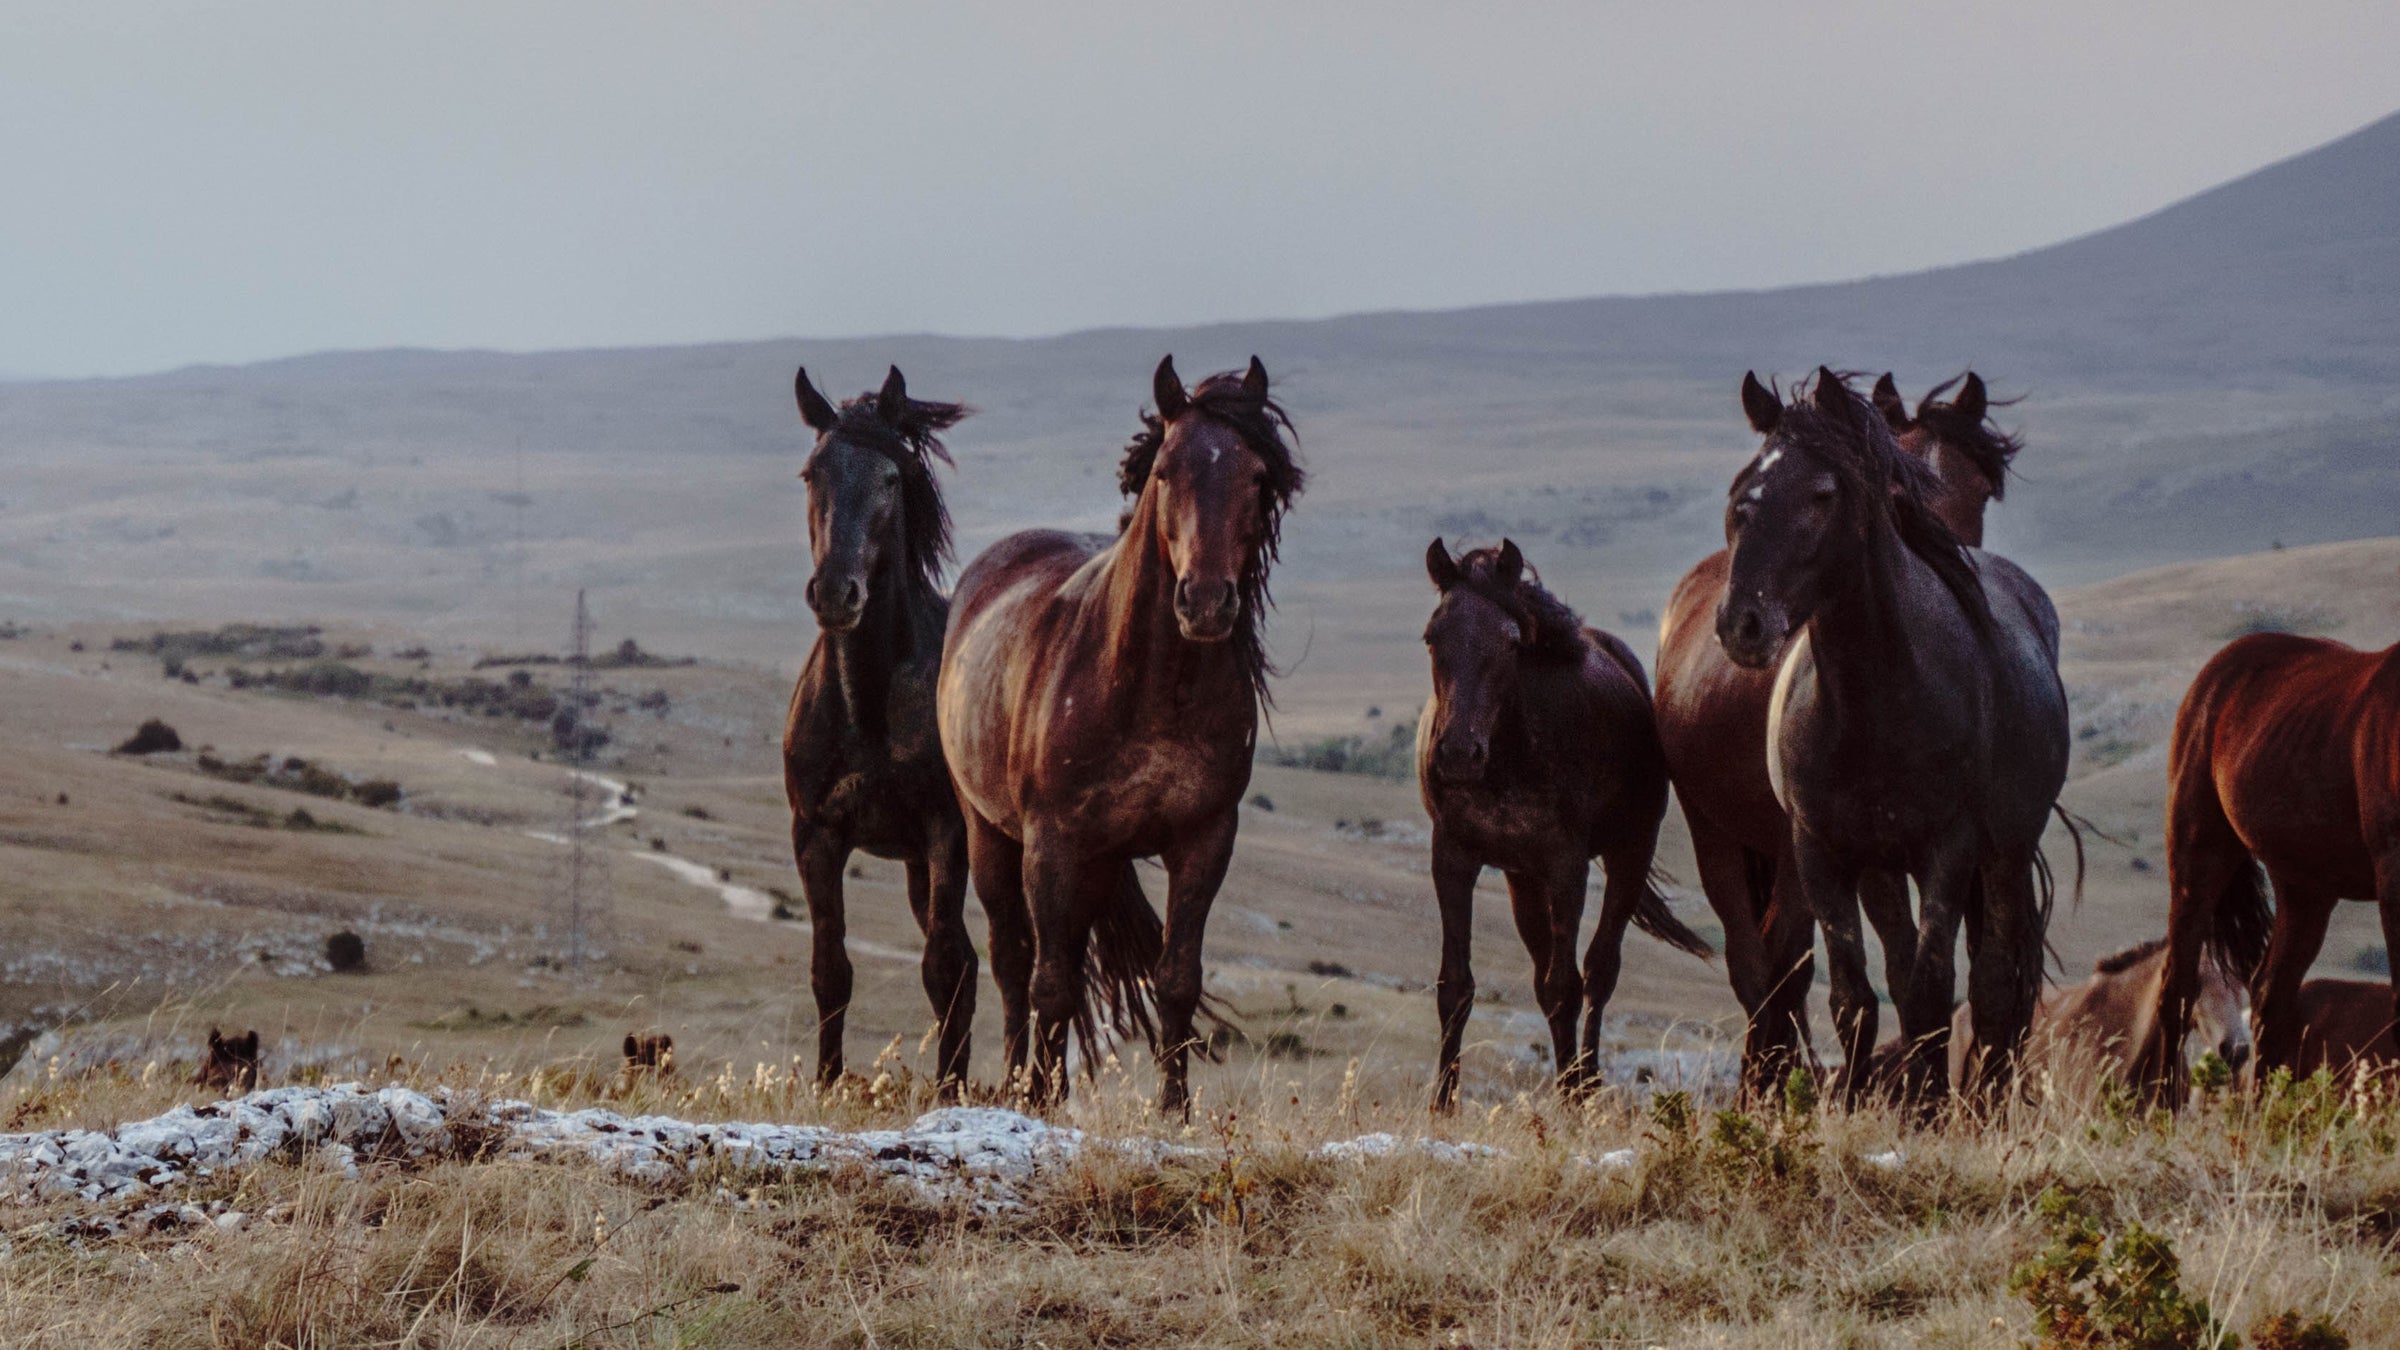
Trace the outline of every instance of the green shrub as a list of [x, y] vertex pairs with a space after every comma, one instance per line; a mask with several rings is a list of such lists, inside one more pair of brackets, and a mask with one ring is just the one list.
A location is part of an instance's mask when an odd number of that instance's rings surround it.
[[2031, 1303], [2041, 1350], [2190, 1350], [2233, 1350], [2239, 1338], [2221, 1329], [2204, 1301], [2190, 1297], [2180, 1288], [2180, 1261], [2168, 1238], [2135, 1222], [2111, 1238], [2073, 1196], [2054, 1187], [2041, 1195], [2036, 1210], [2050, 1236], [2049, 1246], [2013, 1271], [2009, 1287]]

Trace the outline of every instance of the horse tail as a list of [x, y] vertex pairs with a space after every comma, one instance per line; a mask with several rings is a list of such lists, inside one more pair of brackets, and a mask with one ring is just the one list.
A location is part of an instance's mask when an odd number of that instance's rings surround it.
[[[1118, 1039], [1142, 1038], [1156, 1052], [1160, 1043], [1155, 976], [1163, 950], [1164, 926], [1142, 887], [1134, 862], [1128, 860], [1120, 865], [1113, 894], [1106, 898], [1093, 925], [1087, 954], [1085, 1009], [1074, 1028], [1089, 1072], [1106, 1057], [1102, 1028]], [[1204, 994], [1196, 1016], [1215, 1027], [1231, 1025], [1219, 1001]], [[1195, 1048], [1214, 1061], [1217, 1052], [1211, 1040], [1203, 1036]]]
[[1716, 955], [1714, 947], [1674, 916], [1662, 891], [1662, 885], [1669, 880], [1663, 873], [1654, 870], [1646, 877], [1632, 916], [1633, 925], [1651, 936], [1676, 948], [1704, 959], [1711, 959]]

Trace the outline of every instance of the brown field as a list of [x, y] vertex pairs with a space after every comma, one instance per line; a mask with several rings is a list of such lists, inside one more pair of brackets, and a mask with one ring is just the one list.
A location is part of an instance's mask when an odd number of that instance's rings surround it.
[[[1427, 1121], [1436, 926], [1423, 872], [1423, 817], [1408, 782], [1263, 766], [1209, 941], [1211, 987], [1236, 1010], [1247, 1038], [1196, 1076], [1201, 1108], [1187, 1131], [1149, 1116], [1147, 1057], [1135, 1049], [1062, 1112], [1087, 1131], [1172, 1134], [1219, 1150], [1248, 1188], [1238, 1215], [1202, 1173], [1083, 1162], [1005, 1219], [918, 1201], [866, 1177], [790, 1182], [732, 1204], [710, 1183], [655, 1189], [553, 1165], [447, 1162], [373, 1169], [358, 1183], [284, 1164], [208, 1183], [270, 1222], [199, 1237], [16, 1242], [0, 1317], [10, 1344], [617, 1344], [1988, 1344], [2022, 1339], [2032, 1316], [2005, 1278], [2042, 1243], [2030, 1207], [2051, 1183], [2090, 1188], [2110, 1227], [2135, 1218], [2176, 1240], [2191, 1287], [2235, 1327], [2290, 1305], [2376, 1328], [2400, 1299], [2386, 1240], [2399, 1171], [2383, 1106], [2296, 1145], [2242, 1105], [2151, 1128], [2108, 1101], [2041, 1100], [1996, 1125], [1909, 1132], [1881, 1114], [1824, 1117], [1800, 1171], [1761, 1181], [1758, 1158], [1662, 1129], [1627, 1090], [1578, 1115], [1548, 1097], [1543, 1036], [1499, 887], [1483, 892], [1465, 1113]], [[927, 1022], [896, 866], [862, 858], [849, 887], [859, 982], [849, 1047], [898, 1081], [820, 1101], [789, 1081], [813, 1034], [805, 928], [728, 905], [793, 890], [775, 748], [787, 684], [772, 670], [711, 662], [598, 671], [612, 741], [597, 771], [634, 787], [636, 815], [590, 832], [612, 895], [594, 962], [560, 970], [555, 927], [566, 782], [538, 722], [231, 686], [225, 671], [305, 667], [307, 661], [198, 657], [173, 681], [150, 653], [110, 649], [154, 625], [39, 625], [0, 646], [0, 1020], [51, 1029], [0, 1087], [8, 1129], [114, 1124], [179, 1100], [208, 1026], [260, 1028], [271, 1080], [387, 1075], [520, 1096], [534, 1074], [569, 1101], [604, 1079], [627, 1030], [672, 1032], [684, 1076], [652, 1104], [710, 1117], [903, 1123], [922, 1106]], [[2371, 540], [2172, 566], [2059, 594], [2079, 751], [2066, 802], [2123, 842], [2092, 840], [2082, 905], [2062, 908], [2053, 933], [2069, 973], [2164, 924], [2163, 739], [2185, 680], [2226, 637], [2262, 624], [2326, 632], [2363, 646], [2400, 639], [2400, 540]], [[1739, 1032], [1721, 971], [1634, 935], [1608, 1030], [1622, 1087], [1639, 1061], [1672, 1081]], [[1336, 667], [1379, 666], [1384, 686], [1295, 677], [1277, 721], [1284, 744], [1407, 720], [1425, 679], [1411, 642], [1335, 641]], [[385, 810], [202, 773], [201, 746], [217, 761], [297, 757], [348, 778], [398, 781], [402, 803]], [[1459, 1166], [1410, 1157], [1339, 1165], [1306, 1156], [1315, 1143], [1377, 1129], [1491, 1142], [1509, 1157]], [[415, 656], [409, 631], [362, 628], [321, 637], [376, 649], [348, 664], [395, 677], [506, 679], [460, 647]], [[2371, 909], [2345, 906], [2319, 971], [2359, 971], [2382, 958]], [[106, 753], [149, 716], [174, 725], [187, 751], [144, 759]], [[317, 966], [328, 933], [361, 933], [369, 969], [337, 976]], [[1563, 1160], [1627, 1147], [1640, 1165], [1605, 1178]], [[996, 1000], [979, 1009], [977, 1074], [995, 1074]], [[1679, 818], [1671, 813], [1660, 862], [1690, 878]], [[23, 1235], [72, 1209], [52, 1204], [6, 1218]], [[1706, 932], [1714, 919], [1687, 885], [1678, 907]], [[1892, 1172], [1861, 1160], [1898, 1147], [1910, 1161]], [[595, 1214], [623, 1235], [588, 1252]], [[590, 1254], [589, 1280], [556, 1278]]]

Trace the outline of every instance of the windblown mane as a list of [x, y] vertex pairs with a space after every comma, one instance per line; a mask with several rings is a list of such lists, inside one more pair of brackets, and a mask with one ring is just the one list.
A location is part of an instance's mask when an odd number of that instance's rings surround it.
[[2166, 946], [2166, 938], [2151, 939], [2103, 957], [2096, 961], [2093, 968], [2095, 973], [2104, 974], [2120, 973], [2151, 957]]
[[837, 439], [877, 450], [901, 470], [903, 564], [912, 577], [931, 589], [939, 589], [941, 568], [951, 555], [951, 520], [932, 469], [932, 459], [956, 466], [938, 434], [966, 417], [972, 410], [960, 404], [908, 399], [905, 412], [896, 424], [883, 415], [876, 392], [867, 392], [841, 403], [837, 424], [819, 439], [819, 449]]
[[[1272, 564], [1279, 559], [1281, 518], [1306, 481], [1296, 451], [1297, 434], [1282, 406], [1271, 398], [1254, 397], [1243, 388], [1243, 373], [1228, 371], [1208, 376], [1189, 392], [1190, 413], [1210, 417], [1235, 431], [1266, 467], [1265, 518], [1258, 549], [1243, 570], [1238, 585], [1242, 615], [1232, 639], [1253, 692], [1263, 705], [1273, 706], [1267, 678], [1274, 672], [1259, 631], [1264, 611], [1273, 606], [1267, 578]], [[1126, 496], [1137, 499], [1146, 486], [1168, 427], [1156, 413], [1142, 412], [1141, 427], [1125, 448], [1120, 468], [1120, 489]]]
[[[2023, 448], [2023, 437], [2002, 431], [1987, 412], [1981, 416], [1972, 415], [1940, 397], [1967, 377], [1965, 372], [1932, 388], [1920, 401], [1912, 420], [1929, 430], [1938, 441], [1968, 458], [1990, 483], [1992, 500], [2002, 500], [2013, 457]], [[2014, 399], [1988, 403], [1987, 407], [2007, 406]]]
[[1925, 562], [1955, 598], [1978, 633], [1988, 638], [1994, 622], [1976, 568], [1965, 548], [1929, 505], [1941, 488], [1937, 470], [1901, 449], [1883, 416], [1850, 390], [1846, 375], [1835, 374], [1838, 409], [1818, 408], [1810, 381], [1795, 386], [1761, 452], [1736, 476], [1732, 496], [1738, 499], [1769, 450], [1787, 445], [1804, 451], [1840, 479], [1845, 500], [1869, 504], [1888, 503], [1889, 518], [1903, 545]]
[[1513, 587], [1502, 584], [1493, 576], [1501, 550], [1488, 546], [1467, 551], [1458, 558], [1461, 584], [1494, 604], [1529, 629], [1534, 636], [1524, 655], [1539, 665], [1580, 665], [1589, 653], [1583, 620], [1572, 608], [1541, 585], [1530, 565]]

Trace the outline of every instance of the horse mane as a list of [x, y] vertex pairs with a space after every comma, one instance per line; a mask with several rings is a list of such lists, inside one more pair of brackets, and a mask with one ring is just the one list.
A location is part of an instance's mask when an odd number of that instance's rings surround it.
[[2156, 954], [2166, 946], [2167, 940], [2162, 937], [2148, 940], [2100, 958], [2094, 964], [2094, 972], [2100, 974], [2113, 974], [2120, 973]]
[[942, 566], [952, 556], [951, 520], [931, 465], [935, 458], [955, 468], [955, 462], [938, 435], [973, 412], [965, 405], [907, 398], [905, 409], [896, 421], [885, 416], [872, 390], [842, 402], [835, 426], [818, 441], [820, 446], [837, 439], [874, 449], [893, 462], [901, 472], [903, 561], [912, 578], [937, 590]]
[[1524, 653], [1537, 666], [1580, 666], [1590, 651], [1583, 620], [1571, 607], [1544, 587], [1529, 564], [1513, 587], [1502, 583], [1494, 575], [1500, 554], [1499, 547], [1489, 546], [1465, 551], [1457, 560], [1462, 585], [1502, 609], [1530, 631], [1532, 638]]
[[[1259, 546], [1238, 581], [1242, 615], [1232, 639], [1246, 677], [1260, 703], [1273, 706], [1267, 678], [1276, 672], [1267, 656], [1260, 628], [1264, 611], [1272, 606], [1267, 573], [1279, 558], [1281, 518], [1306, 481], [1296, 453], [1297, 434], [1284, 408], [1272, 398], [1253, 395], [1245, 389], [1243, 372], [1227, 371], [1207, 376], [1189, 391], [1190, 411], [1214, 419], [1235, 431], [1266, 468], [1265, 518]], [[1147, 484], [1169, 427], [1158, 414], [1139, 412], [1140, 427], [1123, 452], [1118, 478], [1122, 494], [1137, 499]], [[1131, 522], [1129, 512], [1119, 527]]]
[[[1943, 523], [1930, 504], [1941, 489], [1937, 469], [1902, 450], [1883, 416], [1848, 387], [1849, 374], [1830, 372], [1795, 386], [1761, 452], [1736, 476], [1734, 494], [1738, 498], [1769, 448], [1784, 443], [1806, 450], [1841, 480], [1846, 499], [1865, 502], [1871, 511], [1881, 502], [1902, 544], [1927, 565], [1956, 600], [1979, 635], [1989, 638], [1994, 621], [1974, 563], [1957, 536]], [[1835, 407], [1821, 409], [1815, 399], [1828, 390]]]
[[[1920, 400], [1912, 420], [1930, 431], [1936, 440], [1968, 458], [1990, 483], [1992, 500], [2003, 499], [2006, 480], [2015, 456], [2023, 447], [2023, 436], [2002, 431], [1989, 413], [1973, 416], [1940, 396], [1966, 379], [1966, 371], [1934, 387]], [[1987, 408], [2012, 405], [2016, 399], [1988, 401]]]

